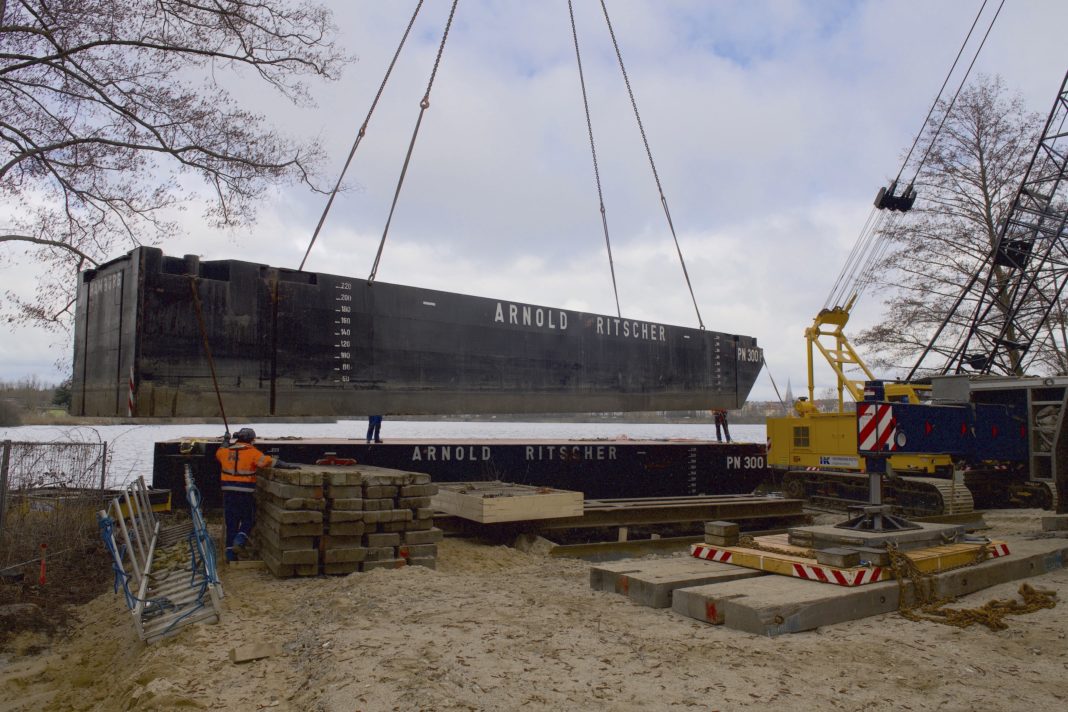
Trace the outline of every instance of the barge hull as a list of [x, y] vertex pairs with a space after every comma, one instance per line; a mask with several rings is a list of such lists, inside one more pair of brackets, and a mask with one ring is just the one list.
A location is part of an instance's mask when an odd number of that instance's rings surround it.
[[[359, 440], [329, 439], [258, 439], [256, 447], [287, 462], [311, 464], [328, 457], [355, 459], [358, 463], [430, 474], [432, 482], [489, 481], [493, 480], [579, 491], [588, 499], [748, 494], [767, 480], [765, 448], [762, 444], [663, 440], [395, 440], [371, 446]], [[184, 467], [189, 464], [207, 507], [221, 506], [218, 465], [214, 457], [220, 441], [182, 439], [155, 443], [152, 486], [184, 493]]]
[[210, 261], [165, 256], [159, 249], [142, 247], [82, 275], [78, 290], [71, 413], [83, 416], [156, 417], [217, 417], [221, 415], [205, 347], [210, 347], [226, 416], [357, 416], [375, 414], [567, 413], [738, 408], [743, 404], [762, 366], [762, 351], [751, 337], [378, 282], [369, 284], [365, 279], [291, 270], [236, 260]]

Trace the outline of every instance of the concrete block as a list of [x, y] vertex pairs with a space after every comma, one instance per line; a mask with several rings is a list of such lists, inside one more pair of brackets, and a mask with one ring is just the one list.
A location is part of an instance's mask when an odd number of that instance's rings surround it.
[[330, 523], [363, 521], [365, 512], [361, 510], [332, 510], [327, 513], [327, 521]]
[[322, 565], [322, 573], [329, 575], [346, 575], [356, 573], [361, 566], [360, 562], [335, 562], [333, 563], [326, 563]]
[[721, 537], [738, 537], [740, 530], [739, 525], [735, 523], [722, 521], [705, 522], [705, 534]]
[[431, 507], [426, 507], [424, 508], [416, 508], [413, 512], [413, 518], [417, 520], [432, 520], [434, 516], [434, 509]]
[[692, 558], [673, 557], [668, 559], [639, 560], [633, 562], [591, 566], [591, 589], [611, 591], [625, 595], [636, 604], [656, 608], [666, 608], [672, 605], [673, 592], [677, 589], [741, 579], [749, 579], [766, 575], [762, 572], [736, 566]]
[[274, 656], [282, 655], [283, 651], [282, 646], [277, 643], [253, 643], [240, 646], [230, 649], [229, 654], [231, 662], [237, 664]]
[[329, 534], [322, 536], [321, 541], [320, 549], [325, 550], [338, 548], [338, 549], [358, 547], [362, 547], [363, 543], [363, 539], [362, 535], [350, 535], [344, 536]]
[[1060, 515], [1045, 516], [1041, 517], [1042, 531], [1068, 531], [1068, 514], [1058, 514]]
[[364, 542], [367, 547], [395, 547], [400, 545], [401, 541], [400, 534], [394, 533], [374, 533], [364, 535]]
[[263, 514], [283, 524], [321, 523], [323, 520], [323, 513], [319, 511], [303, 510], [285, 510], [269, 502], [261, 501], [258, 509]]
[[704, 536], [704, 543], [714, 546], [729, 547], [738, 545], [739, 537], [735, 536], [724, 537], [706, 533]]
[[396, 497], [400, 488], [395, 485], [364, 485], [364, 498], [372, 499], [387, 498], [392, 499]]
[[349, 468], [332, 468], [326, 474], [327, 481], [330, 485], [337, 486], [350, 486], [361, 485], [363, 481], [362, 476], [360, 472]]
[[271, 573], [276, 577], [283, 578], [297, 576], [317, 576], [319, 573], [319, 567], [318, 563], [314, 564], [294, 565], [286, 565], [281, 563], [269, 550], [264, 548], [260, 551], [263, 562]]
[[379, 511], [392, 510], [394, 507], [394, 502], [393, 498], [375, 498], [365, 497], [363, 508], [367, 511]]
[[431, 569], [436, 569], [436, 557], [410, 557], [407, 561], [410, 566], [420, 566]]
[[893, 542], [902, 551], [941, 545], [947, 541], [959, 540], [965, 533], [965, 526], [923, 522], [918, 524], [919, 529], [893, 532], [877, 532], [842, 529], [832, 525], [820, 525], [789, 528], [789, 541], [791, 545], [817, 549], [839, 547], [885, 549], [888, 542]]
[[[434, 521], [432, 517], [424, 518], [417, 517], [417, 518], [405, 523], [405, 531], [415, 531], [428, 530], [432, 528]], [[416, 510], [420, 512], [424, 510]]]
[[390, 546], [383, 547], [366, 547], [365, 561], [370, 561], [391, 560], [397, 558], [397, 554], [396, 547]]
[[366, 547], [355, 547], [351, 548], [344, 548], [328, 549], [322, 552], [322, 563], [327, 564], [353, 562], [361, 562], [365, 560], [367, 555], [367, 551]]
[[322, 484], [314, 486], [304, 486], [291, 484], [266, 477], [257, 477], [257, 488], [284, 499], [296, 498], [307, 499], [322, 499], [324, 495]]
[[326, 526], [325, 533], [338, 536], [355, 536], [364, 534], [368, 529], [363, 521], [350, 521], [348, 522], [331, 522]]
[[379, 529], [383, 532], [397, 533], [406, 531], [408, 522], [400, 521], [392, 521], [390, 522], [383, 522], [378, 525]]
[[366, 572], [378, 569], [393, 569], [404, 568], [408, 562], [403, 559], [383, 559], [371, 561], [370, 560], [360, 563], [360, 570]]
[[[769, 575], [754, 579], [676, 589], [673, 595], [672, 610], [694, 619], [756, 634], [769, 636], [815, 629], [822, 626], [894, 611], [899, 607], [899, 589], [896, 580], [854, 587], [844, 587], [776, 575]], [[1010, 556], [988, 560], [980, 564], [934, 575], [935, 593], [938, 597], [966, 595], [998, 584], [1042, 574], [1064, 567], [1068, 559], [1068, 541], [1059, 539], [1010, 542]]]
[[431, 498], [428, 496], [423, 496], [419, 497], [401, 497], [397, 499], [397, 508], [409, 509], [426, 508], [431, 507]]
[[860, 552], [853, 549], [838, 547], [815, 550], [817, 563], [827, 566], [839, 568], [850, 568], [860, 566], [861, 556]]
[[296, 524], [285, 524], [274, 518], [265, 508], [260, 508], [260, 515], [255, 526], [262, 532], [266, 532], [263, 536], [279, 539], [294, 537], [302, 537], [317, 536], [323, 534], [323, 524], [319, 522]]
[[363, 498], [338, 498], [330, 500], [330, 507], [334, 510], [361, 511], [363, 510]]
[[438, 493], [438, 486], [430, 484], [414, 484], [401, 487], [398, 495], [403, 498], [412, 497], [432, 497]]
[[363, 521], [368, 524], [377, 524], [382, 518], [382, 512], [378, 511], [369, 511], [365, 510], [363, 513]]
[[436, 543], [442, 541], [444, 537], [443, 531], [436, 528], [423, 531], [405, 531], [402, 537], [405, 544], [425, 544]]
[[347, 486], [338, 486], [330, 485], [325, 488], [325, 497], [332, 499], [363, 499], [363, 487], [359, 485]]
[[398, 553], [401, 558], [405, 558], [436, 557], [437, 553], [437, 544], [405, 545], [398, 546]]
[[364, 486], [399, 486], [410, 484], [410, 473], [402, 471], [368, 466], [364, 466], [359, 469], [361, 469]]
[[316, 565], [319, 561], [319, 551], [316, 549], [279, 549], [271, 545], [271, 542], [264, 541], [260, 543], [260, 550], [265, 560], [268, 553], [278, 564], [287, 565]]

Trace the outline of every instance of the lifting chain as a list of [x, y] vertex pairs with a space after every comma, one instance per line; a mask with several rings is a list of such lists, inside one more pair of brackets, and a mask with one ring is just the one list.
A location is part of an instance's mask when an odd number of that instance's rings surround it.
[[[977, 608], [965, 609], [946, 608], [956, 597], [937, 598], [934, 575], [922, 572], [912, 560], [892, 543], [888, 543], [887, 550], [894, 575], [898, 582], [899, 592], [899, 613], [910, 621], [929, 621], [964, 628], [980, 622], [992, 630], [1005, 630], [1008, 626], [1004, 619], [1008, 616], [1024, 614], [1055, 607], [1055, 592], [1037, 589], [1026, 583], [1020, 584], [1019, 593], [1024, 602], [1013, 600], [991, 600]], [[948, 571], [978, 564], [990, 557], [985, 543], [977, 552], [974, 560], [942, 571]]]

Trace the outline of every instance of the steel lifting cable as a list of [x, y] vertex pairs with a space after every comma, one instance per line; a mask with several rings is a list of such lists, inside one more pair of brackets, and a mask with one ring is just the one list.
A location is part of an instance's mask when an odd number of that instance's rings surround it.
[[610, 269], [617, 312], [617, 316], [621, 317], [621, 312], [618, 291], [605, 208], [596, 150], [585, 82], [574, 16], [572, 0], [568, 0], [569, 13], [582, 94], [591, 152], [600, 210]]
[[303, 270], [305, 264], [321, 230], [344, 177], [365, 134], [373, 113], [381, 97], [399, 56], [413, 26], [424, 0], [419, 0], [385, 74], [363, 123], [360, 127], [341, 172], [331, 192], [300, 265], [297, 270]]
[[[880, 225], [872, 225], [873, 209], [827, 299], [824, 308], [847, 300], [853, 291], [858, 297], [872, 280], [868, 272], [873, 270], [886, 251], [885, 239], [877, 239], [879, 233], [897, 221], [896, 213], [888, 219], [883, 217]], [[951, 78], [989, 0], [983, 1], [935, 98], [892, 184], [896, 184], [900, 179]], [[973, 58], [914, 172], [910, 185], [914, 184], [966, 81], [1004, 4], [1002, 0], [999, 5]]]
[[910, 183], [914, 183], [927, 159], [946, 121], [976, 62], [1003, 7], [1005, 0], [1001, 0], [998, 8], [990, 22], [984, 35], [955, 93], [942, 117], [941, 121], [930, 142], [923, 156], [918, 163]]
[[197, 278], [189, 273], [189, 281], [196, 314], [204, 348], [207, 357], [212, 379], [227, 437], [229, 437], [230, 431], [219, 386], [213, 357], [208, 339], [206, 325], [203, 314], [197, 284]]
[[420, 103], [420, 110], [398, 180], [388, 217], [383, 232], [370, 275], [367, 280], [369, 285], [373, 283], [377, 273], [389, 229], [412, 155], [423, 117], [430, 104], [430, 96], [433, 85], [441, 60], [446, 41], [454, 18], [458, 0], [453, 0], [447, 22], [445, 27], [425, 93]]
[[923, 134], [923, 130], [928, 124], [946, 87], [989, 0], [984, 0], [976, 15], [941, 86], [939, 91], [932, 104], [902, 164], [896, 177], [895, 182], [899, 180]]
[[621, 71], [638, 125], [656, 185], [659, 192], [661, 202], [670, 230], [672, 234], [683, 272], [701, 329], [705, 328], [696, 300], [692, 285], [673, 223], [667, 201], [659, 177], [632, 89], [605, 2], [601, 0], [602, 9]]

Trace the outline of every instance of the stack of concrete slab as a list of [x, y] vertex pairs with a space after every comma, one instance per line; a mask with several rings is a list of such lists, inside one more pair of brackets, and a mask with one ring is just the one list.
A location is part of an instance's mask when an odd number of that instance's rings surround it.
[[437, 491], [428, 475], [366, 466], [303, 465], [299, 470], [265, 469], [258, 475], [256, 540], [265, 564], [272, 573], [280, 577], [342, 574], [413, 565], [435, 568], [437, 544], [443, 533], [434, 527], [430, 498]]

